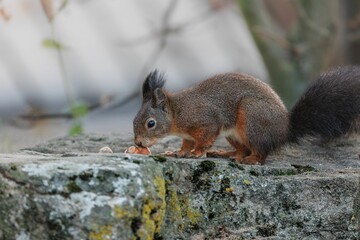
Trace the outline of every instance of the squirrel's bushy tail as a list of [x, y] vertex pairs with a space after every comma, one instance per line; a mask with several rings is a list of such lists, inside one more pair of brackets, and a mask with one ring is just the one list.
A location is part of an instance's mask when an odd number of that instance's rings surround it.
[[290, 112], [289, 141], [294, 142], [298, 142], [300, 138], [307, 137], [320, 137], [324, 142], [341, 136], [352, 131], [360, 131], [360, 67], [352, 66], [348, 66], [332, 70], [320, 76], [317, 80], [313, 82], [301, 97]]

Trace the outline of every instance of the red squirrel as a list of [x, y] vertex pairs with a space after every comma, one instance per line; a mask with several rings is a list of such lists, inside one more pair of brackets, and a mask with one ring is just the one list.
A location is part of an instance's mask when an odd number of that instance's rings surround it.
[[[299, 142], [300, 138], [317, 137], [325, 141], [331, 140], [350, 132], [360, 132], [360, 67], [350, 66], [335, 69], [323, 74], [309, 86], [289, 113], [280, 98], [270, 86], [252, 76], [241, 73], [226, 73], [213, 76], [195, 86], [176, 93], [171, 93], [164, 89], [165, 80], [163, 75], [156, 70], [150, 73], [145, 79], [142, 90], [143, 94], [143, 100], [142, 105], [133, 122], [135, 139], [135, 144], [142, 147], [150, 147], [160, 139], [168, 135], [176, 135], [183, 138], [181, 149], [170, 154], [177, 157], [198, 158], [208, 153], [208, 156], [234, 158], [237, 162], [245, 164], [264, 164], [268, 154], [288, 142]], [[229, 152], [209, 150], [220, 133], [226, 136], [227, 141], [236, 149]]]

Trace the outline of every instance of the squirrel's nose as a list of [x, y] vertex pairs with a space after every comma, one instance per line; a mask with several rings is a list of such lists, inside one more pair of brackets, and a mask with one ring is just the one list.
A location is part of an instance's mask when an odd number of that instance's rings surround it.
[[142, 147], [142, 141], [137, 138], [135, 138], [135, 144], [138, 146]]

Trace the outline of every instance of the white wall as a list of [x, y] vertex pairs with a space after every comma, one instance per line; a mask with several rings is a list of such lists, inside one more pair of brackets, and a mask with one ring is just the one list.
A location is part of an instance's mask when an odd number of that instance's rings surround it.
[[[66, 73], [78, 98], [95, 97], [109, 94], [116, 95], [119, 102], [138, 89], [145, 75], [154, 68], [158, 68], [166, 72], [169, 88], [178, 89], [216, 73], [228, 71], [243, 71], [267, 80], [265, 68], [236, 5], [230, 1], [184, 0], [173, 1], [167, 0], [129, 0], [115, 1], [76, 0], [69, 3], [54, 19], [54, 30], [56, 37], [66, 48], [63, 52]], [[26, 111], [27, 104], [52, 111], [62, 110], [65, 103], [64, 86], [56, 51], [42, 46], [42, 40], [52, 37], [51, 28], [42, 8], [40, 1], [18, 0], [3, 0], [0, 6], [9, 13], [10, 19], [6, 21], [0, 18], [0, 114], [6, 112], [9, 117]], [[180, 31], [160, 36], [159, 32], [163, 29], [165, 25], [171, 28], [182, 26]], [[162, 21], [170, 5], [175, 2], [166, 22]], [[214, 10], [214, 3], [225, 4], [222, 9]], [[53, 0], [55, 9], [62, 1]], [[159, 50], [162, 40], [166, 44]]]
[[[4, 124], [4, 120], [15, 119], [19, 115], [34, 111], [50, 112], [54, 113], [67, 111], [66, 97], [63, 78], [56, 50], [44, 47], [42, 42], [46, 39], [54, 37], [66, 47], [62, 52], [66, 75], [76, 99], [91, 102], [97, 101], [102, 96], [113, 95], [115, 99], [114, 106], [140, 90], [142, 82], [147, 73], [155, 68], [165, 71], [168, 80], [166, 86], [172, 90], [184, 88], [216, 73], [232, 71], [242, 71], [266, 80], [267, 74], [265, 67], [234, 0], [108, 0], [104, 1], [88, 0], [71, 0], [62, 11], [57, 14], [52, 25], [48, 22], [40, 0], [0, 0], [0, 10], [11, 17], [7, 20], [0, 13], [0, 121], [0, 152], [8, 152], [58, 136], [67, 135], [70, 123], [66, 120], [31, 122], [17, 120], [10, 125]], [[91, 113], [83, 122], [86, 132], [126, 132], [131, 134], [133, 118], [140, 105], [140, 97], [122, 107], [102, 109]], [[41, 0], [52, 2], [56, 10], [63, 1], [59, 0]], [[164, 29], [172, 30], [164, 34]]]

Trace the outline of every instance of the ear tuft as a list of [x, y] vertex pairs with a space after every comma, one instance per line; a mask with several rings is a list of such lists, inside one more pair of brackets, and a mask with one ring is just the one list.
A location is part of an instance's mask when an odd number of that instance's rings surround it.
[[159, 72], [157, 69], [149, 73], [144, 82], [142, 90], [143, 92], [143, 102], [151, 100], [152, 97], [154, 92], [157, 88], [158, 88], [162, 89], [165, 83], [164, 74]]

